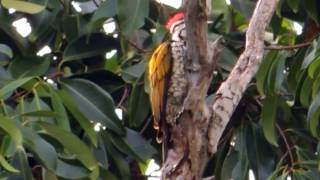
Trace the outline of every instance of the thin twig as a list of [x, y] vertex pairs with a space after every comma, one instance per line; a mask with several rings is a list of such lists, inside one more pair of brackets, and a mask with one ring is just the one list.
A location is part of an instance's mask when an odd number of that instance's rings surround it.
[[293, 45], [272, 45], [265, 47], [265, 49], [276, 50], [289, 50], [301, 48], [309, 46], [312, 42], [304, 42], [306, 43], [302, 43]]
[[119, 33], [123, 39], [129, 43], [130, 45], [138, 50], [143, 53], [147, 53], [152, 51], [146, 50], [140, 47], [134, 42], [129, 39], [124, 35], [120, 32]]
[[292, 166], [294, 162], [294, 160], [291, 150], [290, 146], [288, 142], [287, 138], [286, 138], [284, 133], [278, 124], [276, 124], [276, 127], [279, 132], [279, 133], [283, 140], [287, 149], [289, 156], [289, 158], [290, 160]]
[[64, 74], [64, 72], [60, 71], [56, 71], [58, 72], [54, 72], [48, 75], [48, 79], [55, 79], [63, 76]]
[[151, 121], [152, 117], [151, 119], [151, 115], [147, 120], [143, 127], [140, 131], [139, 134], [143, 134], [143, 133], [146, 129]]
[[119, 102], [116, 107], [119, 108], [123, 103], [128, 96], [128, 88], [129, 87], [125, 86], [123, 94], [120, 101]]

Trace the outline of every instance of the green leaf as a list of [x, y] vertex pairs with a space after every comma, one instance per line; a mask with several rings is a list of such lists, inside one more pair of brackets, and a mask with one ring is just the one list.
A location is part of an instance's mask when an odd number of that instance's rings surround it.
[[88, 28], [89, 32], [92, 32], [93, 30], [101, 28], [102, 24], [103, 23], [104, 23], [106, 19], [114, 16], [115, 14], [116, 16], [117, 4], [117, 0], [108, 0], [99, 5], [99, 8], [96, 10], [91, 18], [89, 25], [88, 23]]
[[288, 0], [286, 1], [290, 7], [293, 11], [293, 12], [297, 13], [299, 10], [300, 0]]
[[0, 152], [3, 156], [8, 157], [12, 157], [16, 151], [17, 148], [16, 147], [14, 140], [9, 136], [4, 136], [2, 139]]
[[247, 0], [230, 0], [231, 3], [233, 8], [234, 8], [240, 12], [240, 13], [246, 17], [246, 19], [250, 19], [252, 15], [255, 5], [255, 3], [251, 1]]
[[36, 110], [38, 111], [28, 112], [22, 114], [20, 115], [25, 116], [40, 117], [55, 117], [56, 115], [57, 114], [51, 111], [43, 110]]
[[93, 125], [82, 113], [78, 108], [75, 103], [68, 94], [64, 91], [60, 90], [58, 93], [61, 99], [66, 107], [71, 113], [73, 115], [80, 125], [82, 127], [89, 137], [92, 143], [96, 146], [97, 146], [97, 137], [95, 131], [94, 133]]
[[69, 15], [71, 16], [67, 16], [63, 17], [63, 19], [62, 23], [63, 29], [66, 35], [66, 37], [69, 42], [77, 38], [79, 38], [78, 37], [80, 33], [80, 19], [79, 15]]
[[63, 147], [71, 153], [75, 155], [78, 160], [88, 169], [92, 171], [99, 167], [98, 166], [96, 159], [95, 159], [90, 150], [78, 137], [73, 134], [69, 132], [49, 124], [45, 123], [39, 123], [43, 129], [44, 133], [48, 134], [49, 135], [63, 145]]
[[214, 7], [214, 9], [212, 13], [216, 16], [217, 16], [224, 13], [228, 10], [228, 6], [225, 0], [212, 0], [212, 5], [210, 6]]
[[101, 133], [99, 133], [98, 136], [98, 147], [94, 148], [91, 149], [93, 149], [93, 153], [99, 164], [101, 166], [105, 168], [109, 168], [110, 164], [109, 166], [108, 154], [104, 145], [104, 143], [103, 139], [101, 135]]
[[122, 77], [126, 82], [130, 83], [134, 82], [139, 78], [142, 76], [146, 69], [146, 62], [143, 61], [139, 63], [131, 66], [122, 71]]
[[314, 40], [312, 44], [308, 49], [308, 50], [305, 56], [303, 61], [302, 66], [301, 68], [304, 69], [306, 69], [309, 65], [311, 63], [317, 58], [316, 55], [317, 50], [317, 46], [318, 44], [316, 40]]
[[148, 96], [145, 92], [144, 90], [144, 86], [137, 83], [139, 82], [138, 80], [134, 87], [130, 97], [129, 105], [129, 120], [130, 126], [135, 127], [140, 127], [142, 124], [146, 119], [150, 111], [149, 97]]
[[268, 95], [264, 101], [262, 109], [261, 122], [263, 130], [264, 135], [268, 142], [277, 147], [278, 147], [276, 131], [275, 125], [276, 121], [277, 109], [278, 100], [276, 100], [280, 97], [269, 95]]
[[268, 143], [263, 136], [263, 134], [262, 130], [259, 126], [254, 123], [251, 123], [251, 127], [248, 127], [246, 138], [247, 156], [249, 161], [249, 165], [252, 170], [253, 170], [256, 177], [256, 179], [267, 179], [267, 178], [272, 172], [275, 164], [274, 155], [272, 148]]
[[110, 171], [103, 168], [100, 168], [100, 176], [102, 179], [113, 180], [117, 180], [116, 176]]
[[220, 67], [225, 70], [230, 72], [234, 66], [237, 60], [237, 57], [235, 55], [229, 48], [225, 47], [224, 46], [222, 54], [219, 61], [218, 62], [218, 67]]
[[318, 171], [320, 171], [320, 162], [319, 164], [320, 158], [320, 144], [319, 142], [317, 146], [317, 150], [318, 158], [317, 156], [318, 162]]
[[282, 52], [284, 51], [280, 52], [279, 52], [269, 70], [268, 75], [267, 88], [269, 89], [269, 93], [273, 93], [277, 94], [281, 91], [283, 80], [284, 82], [285, 74], [284, 75], [285, 68], [285, 59], [287, 56], [286, 52]]
[[107, 52], [108, 49], [114, 49], [114, 46], [117, 44], [116, 39], [110, 36], [106, 36], [105, 34], [99, 33], [94, 33], [90, 35], [89, 40], [87, 36], [82, 36], [68, 44], [63, 54], [63, 62], [78, 60], [95, 56], [102, 55]]
[[56, 169], [57, 160], [58, 156], [53, 146], [47, 142], [40, 136], [34, 131], [30, 128], [26, 127], [21, 127], [21, 130], [23, 134], [24, 145], [28, 148], [27, 149], [34, 153], [35, 156], [39, 158], [42, 163], [48, 168], [53, 171]]
[[278, 51], [271, 51], [266, 54], [258, 71], [256, 75], [256, 82], [257, 88], [259, 92], [261, 95], [265, 95], [266, 91], [266, 86], [265, 88], [267, 82], [266, 82], [268, 75], [269, 70], [270, 68], [277, 56]]
[[[55, 23], [58, 13], [61, 12], [61, 11], [63, 7], [60, 1], [58, 0], [32, 0], [32, 2], [39, 2], [39, 1], [43, 2], [47, 2], [48, 1], [46, 9], [40, 13], [33, 15], [32, 16], [30, 20], [32, 23], [32, 31], [27, 38], [30, 42], [34, 44], [34, 43], [42, 46], [48, 44], [48, 39], [53, 38], [55, 34], [55, 27], [56, 27]], [[57, 17], [61, 20], [63, 18]]]
[[7, 55], [10, 59], [11, 58], [13, 57], [13, 53], [10, 47], [4, 44], [1, 44], [0, 42], [0, 53]]
[[70, 164], [61, 160], [58, 160], [57, 163], [56, 175], [63, 178], [68, 179], [82, 179], [88, 176], [89, 172], [86, 168], [84, 168]]
[[313, 61], [309, 66], [308, 69], [308, 74], [312, 79], [314, 78], [319, 74], [320, 70], [320, 56], [319, 56], [314, 60]]
[[307, 48], [303, 48], [305, 49], [300, 49], [292, 58], [288, 64], [289, 72], [287, 77], [287, 81], [289, 88], [290, 92], [294, 94], [295, 95], [295, 99], [297, 99], [298, 95], [299, 94], [295, 91], [299, 90], [299, 81], [298, 81], [301, 76], [304, 73], [301, 73], [305, 70], [301, 70], [301, 65], [304, 59], [304, 58]]
[[31, 14], [36, 14], [44, 10], [46, 6], [47, 2], [47, 1], [44, 2], [46, 3], [42, 5], [29, 2], [27, 2], [19, 0], [2, 0], [1, 2], [4, 7], [8, 9], [11, 8], [12, 8], [18, 11]]
[[56, 114], [55, 121], [57, 126], [67, 131], [71, 131], [69, 120], [69, 118], [66, 111], [65, 106], [64, 108], [63, 103], [59, 96], [51, 86], [49, 90], [50, 92], [51, 97], [51, 101], [52, 107], [53, 109]]
[[317, 4], [317, 0], [306, 0], [308, 1], [303, 1], [304, 5], [304, 9], [306, 10], [308, 14], [315, 22], [319, 22], [318, 19], [318, 13]]
[[118, 6], [117, 13], [119, 18], [119, 22], [122, 33], [128, 36], [132, 35], [134, 31], [135, 30], [143, 26], [144, 24], [144, 20], [149, 14], [149, 1], [147, 0], [118, 0]]
[[77, 104], [82, 113], [89, 119], [95, 122], [99, 122], [106, 126], [109, 129], [121, 135], [124, 134], [124, 130], [119, 119], [118, 118], [115, 113], [115, 109], [113, 100], [111, 96], [104, 90], [95, 84], [87, 80], [81, 79], [70, 79], [62, 81], [62, 86], [74, 100]]
[[115, 149], [112, 143], [112, 139], [109, 134], [105, 131], [103, 131], [102, 134], [106, 149], [107, 149], [108, 154], [110, 154], [110, 156], [109, 157], [113, 159], [114, 162], [117, 167], [117, 169], [120, 173], [121, 177], [121, 179], [125, 180], [129, 180], [130, 178], [130, 168], [127, 160], [123, 157], [121, 153]]
[[10, 82], [0, 89], [0, 98], [2, 98], [6, 95], [12, 91], [13, 91], [19, 87], [26, 83], [32, 79], [32, 77], [25, 77], [27, 78], [23, 78], [15, 80], [14, 80]]
[[308, 122], [308, 126], [310, 130], [312, 135], [318, 138], [320, 138], [319, 131], [319, 127], [318, 129], [319, 124], [320, 110], [320, 92], [319, 92], [316, 97], [311, 104], [308, 110], [307, 118]]
[[311, 102], [312, 88], [311, 89], [313, 82], [313, 80], [307, 76], [304, 80], [300, 90], [300, 94], [299, 98], [300, 102], [304, 107], [308, 107], [309, 106]]
[[19, 173], [20, 171], [11, 166], [5, 159], [2, 155], [1, 153], [0, 156], [0, 166], [4, 168], [2, 169], [4, 169], [9, 172], [14, 173]]
[[236, 134], [235, 150], [238, 152], [238, 160], [235, 166], [232, 171], [232, 179], [239, 180], [245, 179], [247, 176], [249, 168], [249, 161], [247, 155], [247, 149], [246, 144], [247, 144], [246, 140], [246, 136], [248, 129], [248, 127], [242, 124], [240, 128], [237, 129]]
[[50, 58], [46, 57], [31, 56], [29, 57], [22, 57], [18, 56], [18, 57], [14, 59], [14, 61], [10, 64], [9, 69], [9, 70], [13, 77], [17, 78], [22, 77], [35, 76], [39, 76], [44, 74], [48, 71], [50, 64]]
[[141, 77], [144, 72], [145, 72], [146, 66], [146, 62], [143, 61], [143, 62], [133, 65], [124, 70], [123, 73], [127, 75], [131, 76], [135, 78], [137, 78]]
[[231, 179], [232, 177], [232, 173], [231, 173], [233, 170], [238, 161], [238, 159], [237, 152], [233, 150], [231, 150], [228, 154], [228, 155], [225, 160], [223, 164], [221, 175], [221, 179]]
[[10, 174], [8, 177], [8, 179], [27, 180], [33, 180], [32, 172], [28, 162], [27, 155], [24, 149], [22, 148], [18, 148], [17, 151], [13, 157], [11, 161], [13, 163], [11, 163], [14, 168], [19, 170], [21, 172], [18, 174]]
[[21, 146], [23, 141], [22, 135], [19, 129], [13, 121], [13, 120], [10, 119], [6, 117], [0, 115], [0, 128], [2, 129], [14, 140], [16, 147], [17, 148]]
[[153, 156], [156, 152], [156, 150], [151, 146], [149, 142], [142, 138], [140, 134], [130, 129], [126, 129], [127, 131], [126, 136], [122, 138], [117, 137], [113, 135], [112, 141], [115, 146], [124, 153], [133, 157], [142, 162], [145, 162]]
[[309, 162], [309, 163], [305, 163], [307, 164], [306, 165], [308, 164], [313, 166], [314, 165], [316, 165], [316, 163], [311, 163], [310, 164], [310, 160], [311, 161], [313, 161], [317, 159], [317, 157], [314, 152], [312, 149], [312, 151], [308, 149], [307, 149], [297, 146], [298, 147], [294, 147], [296, 148], [297, 160], [299, 162], [307, 162], [309, 161]]

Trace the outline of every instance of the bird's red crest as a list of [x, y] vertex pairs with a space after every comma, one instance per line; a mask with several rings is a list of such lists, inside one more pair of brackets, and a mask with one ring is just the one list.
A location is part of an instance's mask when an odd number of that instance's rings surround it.
[[171, 26], [176, 22], [180, 20], [184, 19], [184, 13], [178, 13], [176, 14], [167, 21], [166, 26], [167, 29], [170, 30]]

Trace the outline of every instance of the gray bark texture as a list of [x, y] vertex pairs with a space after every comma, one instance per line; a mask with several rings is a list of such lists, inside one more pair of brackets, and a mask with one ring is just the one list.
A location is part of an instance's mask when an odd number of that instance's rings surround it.
[[207, 14], [208, 8], [207, 4], [211, 5], [211, 2], [207, 0], [188, 0], [185, 5], [187, 37], [187, 45], [186, 72], [188, 80], [188, 94], [184, 104], [184, 110], [176, 125], [171, 130], [171, 140], [173, 145], [168, 149], [166, 158], [162, 168], [162, 174], [161, 179], [165, 180], [169, 179], [178, 180], [197, 180], [201, 179], [204, 168], [210, 156], [216, 152], [219, 140], [234, 111], [243, 95], [249, 83], [256, 73], [262, 61], [264, 50], [264, 42], [263, 35], [274, 13], [278, 0], [259, 0], [256, 5], [255, 9], [250, 21], [246, 36], [246, 44], [245, 49], [239, 58], [235, 66], [227, 79], [222, 84], [216, 93], [216, 97], [212, 102], [208, 103], [206, 101], [207, 92], [211, 82], [216, 65], [218, 59], [222, 50], [218, 40], [214, 42], [208, 42], [207, 31]]

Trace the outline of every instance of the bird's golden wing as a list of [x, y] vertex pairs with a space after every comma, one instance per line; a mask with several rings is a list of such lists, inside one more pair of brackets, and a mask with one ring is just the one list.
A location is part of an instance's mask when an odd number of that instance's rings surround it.
[[169, 79], [170, 69], [171, 55], [169, 45], [167, 42], [164, 42], [154, 51], [148, 65], [149, 80], [150, 86], [150, 97], [151, 107], [154, 119], [154, 128], [159, 131], [159, 123], [162, 117], [163, 119], [165, 115], [165, 102], [167, 94], [167, 88]]

